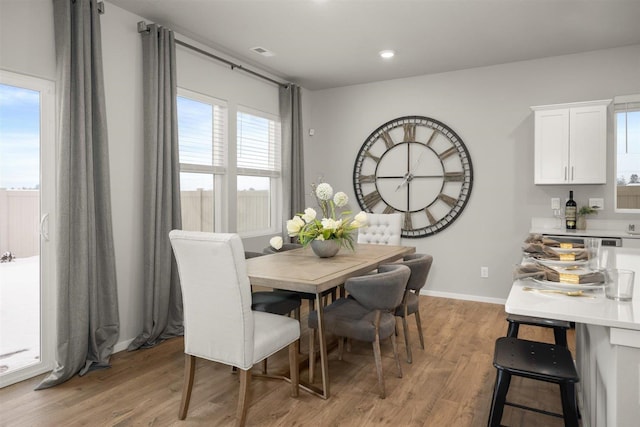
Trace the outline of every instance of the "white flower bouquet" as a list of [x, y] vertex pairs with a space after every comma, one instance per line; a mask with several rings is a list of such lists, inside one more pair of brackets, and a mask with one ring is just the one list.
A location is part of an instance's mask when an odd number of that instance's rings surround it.
[[306, 246], [315, 240], [335, 240], [342, 246], [354, 249], [354, 239], [353, 232], [367, 223], [367, 217], [365, 212], [358, 213], [355, 217], [351, 217], [351, 211], [338, 212], [336, 208], [342, 208], [346, 206], [349, 200], [347, 195], [343, 192], [338, 192], [334, 195], [332, 187], [325, 182], [318, 185], [312, 184], [313, 193], [322, 212], [322, 219], [317, 219], [317, 212], [312, 208], [306, 208], [304, 212], [296, 215], [286, 223], [288, 235], [292, 237], [297, 237], [300, 244]]

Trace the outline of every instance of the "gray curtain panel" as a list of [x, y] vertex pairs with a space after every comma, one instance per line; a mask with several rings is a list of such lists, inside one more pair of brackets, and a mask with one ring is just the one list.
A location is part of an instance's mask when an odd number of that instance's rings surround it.
[[119, 336], [119, 322], [114, 251], [112, 234], [108, 147], [101, 46], [100, 20], [96, 0], [53, 0], [57, 67], [57, 94], [59, 113], [57, 197], [57, 362], [55, 368], [36, 388], [43, 389], [62, 383], [77, 373], [83, 374], [92, 369], [109, 366], [109, 360]]
[[[282, 124], [282, 163], [284, 167], [283, 180], [283, 197], [285, 220], [292, 218], [297, 213], [303, 212], [305, 208], [304, 165], [303, 134], [301, 99], [301, 87], [290, 83], [288, 86], [279, 88], [279, 107]], [[287, 237], [285, 227], [283, 237]]]
[[182, 298], [177, 270], [168, 235], [172, 229], [182, 229], [181, 218], [177, 118], [177, 86], [174, 32], [153, 24], [142, 35], [143, 50], [144, 142], [144, 223], [143, 227], [144, 265], [144, 287], [143, 332], [129, 345], [128, 350], [151, 347], [169, 338], [183, 335], [183, 319]]

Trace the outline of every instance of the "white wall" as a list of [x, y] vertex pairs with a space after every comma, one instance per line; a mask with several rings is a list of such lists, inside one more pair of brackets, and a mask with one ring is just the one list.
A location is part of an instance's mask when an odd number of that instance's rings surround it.
[[[311, 117], [304, 126], [315, 128], [315, 135], [306, 137], [305, 154], [307, 184], [322, 176], [337, 189], [348, 192], [353, 210], [359, 210], [351, 182], [355, 157], [366, 137], [381, 124], [404, 115], [421, 115], [438, 119], [452, 128], [463, 140], [471, 155], [474, 172], [473, 191], [465, 210], [453, 224], [439, 234], [421, 239], [404, 239], [402, 243], [416, 246], [418, 251], [433, 254], [434, 262], [426, 288], [433, 293], [454, 293], [461, 297], [472, 296], [477, 299], [506, 298], [512, 282], [512, 267], [520, 258], [521, 243], [527, 234], [532, 216], [551, 216], [550, 197], [568, 197], [568, 190], [573, 189], [578, 202], [587, 202], [588, 197], [605, 197], [606, 209], [597, 218], [625, 219], [624, 215], [614, 215], [612, 207], [613, 185], [563, 186], [533, 186], [533, 115], [529, 107], [537, 105], [612, 98], [616, 95], [637, 93], [640, 86], [640, 45], [629, 47], [424, 76], [311, 92]], [[489, 279], [480, 279], [480, 266], [489, 266]], [[613, 162], [609, 160], [608, 176], [613, 183]]]

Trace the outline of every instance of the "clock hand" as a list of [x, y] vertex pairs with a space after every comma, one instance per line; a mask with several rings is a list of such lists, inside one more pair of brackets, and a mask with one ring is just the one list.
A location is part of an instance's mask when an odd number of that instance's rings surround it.
[[396, 192], [401, 188], [408, 182], [410, 174], [408, 173], [407, 173], [404, 178], [402, 182], [396, 187]]
[[395, 191], [397, 191], [401, 188], [409, 181], [413, 178], [413, 173], [419, 165], [422, 159], [425, 152], [424, 150], [420, 155], [418, 159], [415, 163], [413, 167], [411, 169], [405, 176], [402, 182], [397, 186]]
[[418, 159], [414, 165], [411, 169], [409, 173], [412, 175], [415, 171], [416, 169], [419, 165], [426, 151], [422, 151]]

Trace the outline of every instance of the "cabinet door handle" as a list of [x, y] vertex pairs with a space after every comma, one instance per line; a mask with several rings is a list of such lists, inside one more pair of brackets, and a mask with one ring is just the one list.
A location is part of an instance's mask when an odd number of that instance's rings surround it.
[[572, 165], [571, 170], [571, 181], [575, 180], [574, 179], [574, 168]]
[[564, 181], [567, 181], [567, 168], [565, 165], [564, 170]]

